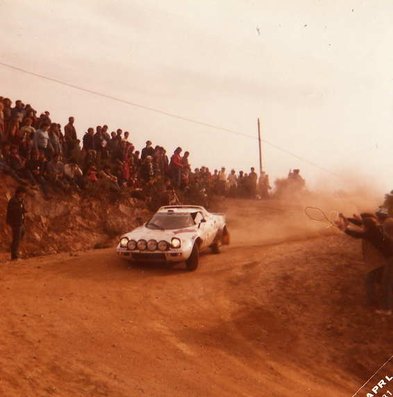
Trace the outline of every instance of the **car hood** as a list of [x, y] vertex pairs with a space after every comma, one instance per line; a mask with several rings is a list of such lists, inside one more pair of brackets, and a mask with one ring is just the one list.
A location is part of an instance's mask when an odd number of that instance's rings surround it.
[[123, 237], [127, 237], [129, 239], [139, 240], [140, 239], [146, 239], [144, 240], [154, 239], [158, 241], [163, 240], [170, 241], [170, 239], [174, 237], [183, 238], [191, 238], [197, 234], [197, 228], [196, 226], [185, 228], [169, 230], [151, 229], [144, 226], [140, 226], [132, 231], [123, 235]]

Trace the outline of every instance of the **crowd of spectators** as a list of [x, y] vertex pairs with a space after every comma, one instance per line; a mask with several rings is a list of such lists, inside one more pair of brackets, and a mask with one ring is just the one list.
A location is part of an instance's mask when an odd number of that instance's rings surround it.
[[124, 192], [140, 198], [165, 197], [164, 201], [175, 203], [180, 195], [202, 201], [212, 195], [251, 198], [268, 198], [270, 189], [268, 177], [264, 172], [259, 179], [253, 167], [249, 173], [231, 171], [227, 173], [224, 167], [212, 172], [206, 167], [192, 169], [189, 160], [190, 153], [177, 146], [170, 158], [163, 146], [154, 146], [149, 139], [141, 152], [134, 147], [129, 132], [119, 129], [110, 132], [107, 125], [89, 128], [80, 141], [76, 130], [74, 117], [69, 117], [68, 122], [64, 127], [52, 120], [48, 110], [39, 115], [33, 107], [18, 100], [13, 104], [9, 98], [0, 97], [0, 172], [11, 175], [21, 184], [36, 189], [41, 189], [46, 197], [50, 198], [53, 192], [67, 193], [77, 191], [95, 192], [103, 190], [119, 193]]

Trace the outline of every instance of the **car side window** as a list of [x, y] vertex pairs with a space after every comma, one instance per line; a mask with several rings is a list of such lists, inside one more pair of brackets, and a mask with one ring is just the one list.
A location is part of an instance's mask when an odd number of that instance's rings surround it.
[[204, 218], [202, 214], [200, 213], [202, 212], [197, 212], [194, 218], [194, 220], [195, 224], [199, 225], [200, 223]]

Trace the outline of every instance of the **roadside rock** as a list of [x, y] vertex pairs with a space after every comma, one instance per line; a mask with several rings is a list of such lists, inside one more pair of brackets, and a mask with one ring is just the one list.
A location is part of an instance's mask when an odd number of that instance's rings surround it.
[[[140, 219], [145, 220], [149, 217], [149, 212], [142, 201], [127, 197], [120, 197], [115, 200], [104, 192], [97, 197], [76, 194], [68, 195], [54, 195], [47, 201], [39, 190], [32, 193], [28, 194], [25, 201], [27, 213], [26, 218], [26, 235], [22, 245], [24, 256], [32, 256], [62, 252], [70, 252], [94, 248], [103, 246], [107, 247], [114, 246], [119, 236], [137, 226]], [[12, 179], [0, 174], [0, 221], [3, 225], [0, 230], [0, 251], [8, 251], [11, 237], [11, 229], [5, 226], [5, 218], [8, 199], [12, 197], [16, 184]]]

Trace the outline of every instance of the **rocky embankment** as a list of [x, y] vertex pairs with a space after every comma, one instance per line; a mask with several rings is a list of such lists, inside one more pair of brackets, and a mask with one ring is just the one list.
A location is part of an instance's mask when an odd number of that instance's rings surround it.
[[[26, 236], [21, 248], [22, 257], [50, 254], [62, 252], [74, 252], [94, 248], [107, 247], [115, 244], [120, 235], [136, 226], [141, 220], [145, 220], [150, 215], [143, 201], [138, 200], [124, 196], [118, 197], [105, 192], [94, 196], [84, 193], [62, 194], [52, 194], [51, 199], [45, 199], [41, 191], [30, 188], [25, 201], [27, 211], [26, 218]], [[11, 238], [11, 230], [7, 227], [5, 222], [7, 203], [12, 196], [17, 185], [12, 179], [2, 175], [0, 189], [0, 221], [2, 225], [0, 233], [0, 251], [5, 254], [8, 250]]]

